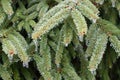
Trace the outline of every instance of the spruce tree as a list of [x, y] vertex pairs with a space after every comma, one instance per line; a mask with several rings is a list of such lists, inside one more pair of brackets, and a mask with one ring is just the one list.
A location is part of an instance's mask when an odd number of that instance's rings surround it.
[[120, 0], [0, 0], [0, 47], [0, 79], [5, 80], [120, 80], [120, 57], [119, 59], [120, 53]]

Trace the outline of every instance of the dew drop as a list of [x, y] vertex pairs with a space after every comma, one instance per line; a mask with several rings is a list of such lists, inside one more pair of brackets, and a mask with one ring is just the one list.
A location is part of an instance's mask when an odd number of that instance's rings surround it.
[[28, 62], [30, 61], [25, 61], [27, 62], [23, 62], [23, 67], [29, 68], [27, 67], [29, 67]]
[[86, 44], [88, 47], [89, 43], [89, 42], [90, 41], [86, 40]]
[[87, 62], [88, 60], [88, 55], [84, 55], [84, 58]]
[[8, 56], [10, 63], [12, 63], [13, 57], [13, 55], [10, 55]]
[[112, 65], [109, 65], [110, 70], [112, 67]]
[[11, 15], [8, 15], [8, 19], [10, 20], [11, 19]]
[[46, 73], [42, 72], [43, 75]]
[[109, 45], [112, 47], [112, 44]]
[[60, 64], [56, 64], [57, 68], [61, 67], [60, 66]]
[[28, 38], [32, 37], [31, 36], [29, 32], [28, 34]]
[[79, 39], [82, 43], [83, 41], [83, 36], [79, 36]]
[[66, 42], [65, 47], [68, 47], [68, 43], [67, 44]]
[[96, 19], [92, 19], [93, 23], [96, 23]]
[[115, 1], [112, 1], [112, 7], [115, 7]]
[[93, 70], [90, 72], [94, 75], [96, 75], [96, 71], [94, 70]]
[[104, 1], [105, 0], [102, 0], [98, 3], [101, 5], [103, 5]]
[[38, 41], [37, 40], [33, 40], [33, 41], [35, 45], [35, 50], [37, 53], [38, 49]]
[[120, 10], [118, 11], [119, 13], [119, 18], [120, 16]]

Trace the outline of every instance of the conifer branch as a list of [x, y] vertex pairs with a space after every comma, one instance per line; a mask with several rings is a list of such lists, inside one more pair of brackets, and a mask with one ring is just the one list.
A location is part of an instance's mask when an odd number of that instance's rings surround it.
[[7, 70], [4, 66], [0, 64], [0, 74], [3, 80], [12, 80], [12, 78], [8, 71]]
[[12, 16], [14, 12], [12, 7], [11, 4], [12, 1], [10, 0], [1, 0], [1, 2], [3, 9], [10, 19], [11, 15]]
[[45, 67], [47, 71], [51, 70], [51, 58], [50, 49], [48, 45], [47, 44], [47, 36], [45, 35], [46, 36], [42, 36], [40, 43], [40, 54], [44, 60], [44, 64], [45, 66], [44, 69]]
[[7, 54], [10, 61], [12, 61], [13, 57], [13, 55], [18, 54], [17, 50], [16, 49], [16, 48], [12, 42], [13, 41], [11, 41], [8, 39], [3, 39], [2, 41], [2, 45], [3, 51]]
[[90, 60], [88, 68], [91, 72], [94, 72], [97, 68], [102, 59], [104, 53], [107, 43], [107, 35], [105, 34], [101, 34], [100, 37], [99, 35], [95, 44], [95, 48], [94, 49], [91, 57]]
[[63, 63], [62, 61], [63, 65], [63, 69], [62, 69], [64, 77], [67, 77], [65, 79], [79, 80], [81, 80], [81, 79], [75, 71], [73, 67], [69, 64], [69, 60], [70, 61], [68, 57], [65, 56], [67, 56], [67, 52], [66, 54], [67, 51], [63, 52], [66, 53], [65, 55], [64, 53]]
[[64, 30], [66, 26], [64, 24], [60, 32], [59, 33], [59, 40], [57, 46], [55, 58], [55, 63], [59, 69], [61, 61], [62, 58], [62, 54], [64, 49], [63, 38], [63, 30]]
[[80, 41], [83, 41], [83, 38], [84, 34], [88, 33], [87, 32], [87, 25], [85, 20], [83, 16], [77, 9], [73, 9], [71, 14], [74, 22], [76, 26], [77, 33], [79, 37]]
[[103, 30], [102, 31], [109, 35], [114, 35], [119, 36], [120, 32], [120, 29], [118, 28], [109, 21], [103, 19], [99, 19], [97, 22], [98, 26], [99, 27]]
[[48, 72], [44, 67], [45, 65], [44, 66], [44, 61], [39, 55], [35, 54], [34, 57], [35, 62], [36, 60], [37, 67], [39, 71], [45, 80], [53, 80], [53, 78], [49, 70]]
[[37, 24], [38, 27], [34, 27], [36, 28], [32, 35], [32, 38], [35, 39], [36, 39], [40, 36], [44, 34], [53, 28], [54, 28], [54, 26], [58, 25], [60, 23], [66, 18], [69, 16], [69, 11], [71, 11], [67, 8], [62, 10], [61, 10], [52, 17], [47, 21], [43, 24], [42, 25], [40, 28]]
[[120, 40], [115, 36], [111, 36], [110, 35], [109, 40], [111, 43], [111, 45], [118, 54], [118, 58], [120, 55]]
[[[0, 79], [7, 80], [34, 80], [32, 79], [41, 80], [99, 80], [109, 80], [119, 78], [120, 72], [119, 66], [120, 46], [120, 28], [119, 30], [120, 24], [119, 20], [120, 14], [120, 0], [0, 0], [0, 41], [1, 45], [0, 50]], [[29, 68], [28, 66], [29, 63]]]
[[[23, 66], [28, 67], [28, 63], [30, 60], [30, 59], [27, 53], [27, 46], [28, 46], [26, 42], [22, 36], [20, 34], [16, 33], [17, 34], [9, 34], [8, 37], [9, 40], [12, 41], [13, 45], [14, 44], [16, 51], [17, 49], [18, 55], [17, 53], [18, 57], [22, 60], [20, 61], [23, 61]], [[16, 37], [16, 35], [17, 35], [17, 36]], [[21, 41], [22, 41], [22, 42], [21, 43]]]
[[70, 44], [71, 43], [73, 35], [73, 31], [71, 27], [69, 27], [71, 26], [66, 24], [65, 27], [63, 34], [64, 38], [63, 36], [64, 39], [63, 40], [64, 45], [67, 47], [69, 43]]
[[97, 11], [95, 10], [94, 12], [92, 9], [85, 5], [81, 3], [80, 3], [76, 6], [78, 10], [80, 10], [81, 13], [89, 19], [93, 21], [94, 24], [99, 17], [98, 16], [98, 11], [97, 13], [93, 13]]
[[92, 24], [90, 27], [86, 37], [86, 46], [87, 44], [86, 55], [85, 53], [86, 57], [90, 57], [92, 55], [94, 48], [94, 46], [97, 40], [98, 36], [100, 36], [101, 33], [100, 33], [99, 29], [98, 29], [96, 24]]
[[0, 9], [0, 27], [2, 25], [5, 20], [6, 16], [2, 9]]

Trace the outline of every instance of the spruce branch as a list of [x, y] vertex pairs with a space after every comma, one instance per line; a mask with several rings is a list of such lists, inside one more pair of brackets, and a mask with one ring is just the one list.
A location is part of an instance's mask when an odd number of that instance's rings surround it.
[[[43, 24], [42, 25], [40, 28], [38, 25], [34, 28], [36, 28], [32, 35], [32, 38], [35, 39], [36, 39], [40, 36], [44, 34], [50, 30], [55, 26], [62, 22], [65, 18], [69, 16], [69, 12], [70, 10], [66, 8], [66, 9], [61, 10], [52, 17], [47, 21]], [[38, 27], [37, 28], [37, 26], [38, 26]]]
[[55, 59], [55, 63], [59, 69], [60, 65], [62, 59], [62, 55], [64, 54], [62, 54], [64, 50], [63, 37], [63, 32], [66, 26], [64, 24], [63, 26], [59, 33], [59, 38], [56, 51]]
[[38, 69], [41, 74], [45, 80], [53, 80], [53, 78], [50, 72], [51, 71], [45, 70], [47, 69], [43, 67], [47, 65], [44, 65], [45, 61], [44, 63], [44, 59], [42, 59], [39, 55], [35, 54], [34, 55], [33, 57], [36, 62], [37, 66]]
[[69, 63], [70, 60], [68, 55], [66, 54], [68, 54], [67, 50], [64, 50], [65, 55], [64, 53], [63, 58], [64, 56], [62, 64], [63, 64], [63, 66], [62, 71], [64, 72], [62, 72], [65, 79], [74, 80], [81, 80], [81, 79], [78, 75], [75, 70]]
[[0, 9], [0, 27], [2, 25], [5, 20], [6, 16], [2, 9]]
[[87, 48], [85, 54], [86, 52], [85, 56], [86, 54], [86, 57], [90, 57], [92, 55], [94, 48], [94, 46], [96, 42], [99, 35], [101, 34], [96, 24], [92, 24], [89, 29], [86, 37], [86, 42]]
[[[14, 34], [9, 34], [8, 37], [9, 40], [12, 41], [13, 45], [14, 43], [15, 49], [16, 49], [18, 53], [17, 54], [21, 61], [23, 61], [23, 65], [24, 67], [28, 67], [28, 63], [30, 60], [29, 55], [28, 57], [27, 51], [28, 45], [24, 39], [21, 35], [15, 32]], [[22, 42], [21, 43], [21, 41], [22, 41]]]
[[[67, 23], [65, 26], [65, 28], [63, 32], [63, 39], [64, 37], [63, 42], [66, 47], [67, 47], [69, 43], [70, 44], [71, 43], [73, 36], [73, 31], [71, 27], [70, 28], [70, 24]], [[68, 24], [68, 25], [67, 26], [67, 24]]]
[[[120, 10], [120, 0], [0, 0], [0, 40], [1, 44], [0, 51], [0, 79], [7, 80], [34, 80], [32, 79], [41, 80], [99, 80], [97, 79], [103, 80], [107, 80], [119, 78], [120, 71], [119, 66], [120, 40], [119, 41], [120, 35], [120, 28], [119, 30], [120, 24], [119, 20]], [[29, 67], [27, 66], [29, 62]]]
[[[89, 9], [88, 6], [84, 5], [85, 3], [86, 4], [87, 4], [86, 0], [85, 2], [83, 0], [83, 5], [82, 2], [74, 1], [69, 0], [71, 1], [63, 1], [61, 2], [56, 6], [47, 12], [43, 17], [37, 24], [32, 35], [32, 38], [35, 39], [36, 39], [50, 30], [56, 26], [69, 16], [69, 13], [73, 13], [72, 14], [73, 19], [77, 27], [79, 26], [80, 27], [78, 24], [79, 24], [81, 23], [76, 24], [78, 23], [76, 22], [75, 21], [77, 18], [81, 20], [82, 25], [84, 25], [83, 27], [86, 29], [87, 27], [86, 23], [83, 16], [82, 15], [82, 14], [89, 18], [91, 20], [92, 18], [93, 22], [97, 22], [95, 21], [99, 18], [97, 14], [98, 14], [99, 10], [98, 12], [97, 8], [94, 7], [92, 3], [88, 1], [90, 3], [90, 7]], [[92, 8], [95, 10], [93, 12], [90, 8]], [[84, 30], [83, 28], [83, 32], [86, 33], [86, 30]], [[77, 10], [78, 8], [79, 10], [78, 12]], [[74, 12], [76, 11], [76, 15]], [[76, 29], [78, 30], [80, 29]], [[62, 8], [64, 9], [61, 9]], [[74, 16], [73, 14], [74, 13]]]
[[111, 43], [111, 45], [118, 54], [118, 58], [120, 55], [120, 40], [115, 36], [111, 36], [110, 35], [109, 40]]
[[14, 12], [12, 7], [11, 4], [12, 1], [10, 0], [1, 0], [1, 3], [4, 11], [8, 16], [9, 19], [13, 14]]
[[18, 53], [16, 49], [16, 48], [12, 42], [13, 41], [11, 41], [8, 39], [3, 39], [2, 41], [2, 45], [3, 51], [7, 54], [10, 61], [12, 61], [13, 57], [13, 55], [17, 54]]
[[100, 37], [99, 35], [95, 44], [95, 48], [94, 49], [91, 57], [89, 63], [88, 69], [92, 72], [94, 72], [97, 68], [102, 59], [104, 53], [107, 43], [107, 35], [103, 33], [102, 35], [101, 33]]
[[99, 14], [99, 12], [95, 5], [89, 0], [81, 0], [81, 3], [88, 7], [89, 8], [95, 13], [93, 14]]
[[113, 24], [109, 21], [102, 19], [100, 19], [97, 21], [98, 27], [100, 27], [102, 31], [109, 35], [114, 35], [119, 36], [120, 32], [120, 29], [118, 28]]
[[3, 80], [12, 80], [12, 78], [8, 71], [4, 66], [0, 64], [0, 74]]
[[76, 26], [77, 34], [79, 37], [80, 41], [83, 41], [83, 37], [87, 32], [87, 25], [85, 20], [83, 16], [77, 9], [73, 9], [71, 14], [74, 22]]
[[[93, 10], [87, 6], [81, 3], [77, 4], [76, 8], [85, 16], [89, 19], [92, 20], [94, 24], [98, 18], [99, 20], [98, 13], [99, 11], [96, 12], [96, 10], [94, 12]], [[95, 13], [94, 13], [95, 12]]]
[[40, 53], [39, 53], [42, 57], [44, 59], [44, 63], [45, 67], [43, 68], [46, 68], [47, 71], [51, 70], [51, 60], [52, 62], [51, 57], [50, 48], [47, 44], [47, 35], [43, 36], [42, 37], [40, 43]]
[[13, 75], [14, 75], [13, 78], [15, 80], [20, 80], [21, 79], [20, 76], [19, 71], [17, 65], [14, 64], [12, 67]]
[[77, 49], [77, 52], [81, 53], [79, 54], [80, 64], [81, 62], [80, 67], [80, 75], [81, 79], [86, 80], [95, 80], [95, 76], [88, 70], [88, 66], [89, 62], [87, 58], [86, 57], [85, 53], [83, 49], [84, 49], [82, 45], [80, 43]]

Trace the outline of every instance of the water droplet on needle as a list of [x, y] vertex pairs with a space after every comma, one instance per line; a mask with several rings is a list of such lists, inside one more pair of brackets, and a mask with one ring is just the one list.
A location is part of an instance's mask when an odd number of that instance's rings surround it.
[[33, 40], [33, 41], [35, 45], [35, 50], [37, 53], [38, 49], [38, 41], [37, 40]]

